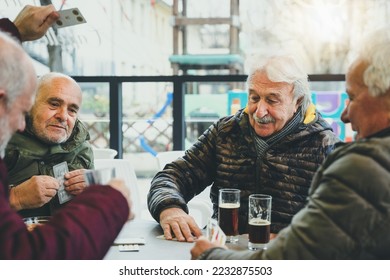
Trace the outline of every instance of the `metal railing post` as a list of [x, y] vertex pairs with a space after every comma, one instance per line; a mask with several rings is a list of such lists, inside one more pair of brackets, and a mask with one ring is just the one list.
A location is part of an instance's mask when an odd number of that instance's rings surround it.
[[185, 136], [185, 128], [184, 97], [183, 85], [184, 86], [183, 80], [176, 76], [173, 82], [174, 83], [173, 88], [173, 150], [184, 150], [185, 146], [184, 142]]
[[122, 125], [123, 121], [122, 116], [122, 82], [116, 79], [110, 81], [109, 85], [110, 103], [109, 111], [110, 117], [109, 127], [110, 135], [110, 140], [109, 142], [110, 148], [117, 150], [118, 153], [117, 158], [123, 158], [123, 143], [122, 138], [123, 140]]

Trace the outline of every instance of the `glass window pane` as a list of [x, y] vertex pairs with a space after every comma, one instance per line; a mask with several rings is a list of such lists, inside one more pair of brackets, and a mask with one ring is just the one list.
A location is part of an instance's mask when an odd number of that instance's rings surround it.
[[233, 99], [240, 99], [239, 108], [245, 108], [247, 101], [247, 96], [244, 82], [194, 82], [185, 84], [185, 109], [186, 137], [185, 142], [186, 148], [193, 144], [202, 133], [214, 122], [220, 118], [232, 114], [232, 109]]

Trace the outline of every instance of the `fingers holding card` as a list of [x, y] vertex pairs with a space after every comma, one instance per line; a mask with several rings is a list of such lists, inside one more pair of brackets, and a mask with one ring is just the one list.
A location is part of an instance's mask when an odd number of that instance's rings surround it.
[[59, 19], [55, 22], [53, 26], [57, 28], [60, 28], [67, 27], [84, 23], [86, 23], [86, 21], [84, 17], [81, 13], [78, 8], [74, 8], [65, 10], [57, 11], [60, 15]]
[[72, 195], [65, 190], [64, 182], [65, 180], [64, 175], [69, 172], [67, 162], [62, 162], [58, 164], [54, 166], [53, 165], [53, 170], [54, 176], [58, 181], [60, 185], [60, 187], [58, 191], [58, 196], [60, 204], [62, 204], [72, 199], [74, 195]]
[[217, 221], [213, 219], [209, 219], [206, 230], [206, 235], [210, 242], [214, 243], [220, 246], [221, 246], [225, 245], [226, 241], [226, 236], [225, 234], [219, 226]]

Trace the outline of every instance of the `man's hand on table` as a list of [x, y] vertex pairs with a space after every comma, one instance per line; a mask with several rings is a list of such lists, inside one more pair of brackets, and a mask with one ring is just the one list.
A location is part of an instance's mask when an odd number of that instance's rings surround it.
[[193, 218], [180, 208], [170, 208], [163, 210], [160, 214], [160, 224], [164, 232], [164, 235], [167, 240], [172, 240], [174, 235], [178, 241], [184, 242], [185, 241], [190, 242], [194, 242], [194, 237], [197, 238], [202, 235], [202, 231], [198, 226]]

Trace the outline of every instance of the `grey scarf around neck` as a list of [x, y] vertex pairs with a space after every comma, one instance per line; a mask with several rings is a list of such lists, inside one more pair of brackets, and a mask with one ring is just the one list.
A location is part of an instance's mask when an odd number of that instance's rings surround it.
[[296, 113], [291, 120], [287, 123], [283, 129], [279, 131], [267, 138], [263, 138], [257, 135], [253, 129], [253, 127], [251, 130], [255, 140], [256, 148], [257, 153], [259, 157], [263, 157], [267, 149], [272, 145], [276, 143], [291, 133], [300, 125], [303, 120], [303, 117], [301, 107], [299, 107]]

